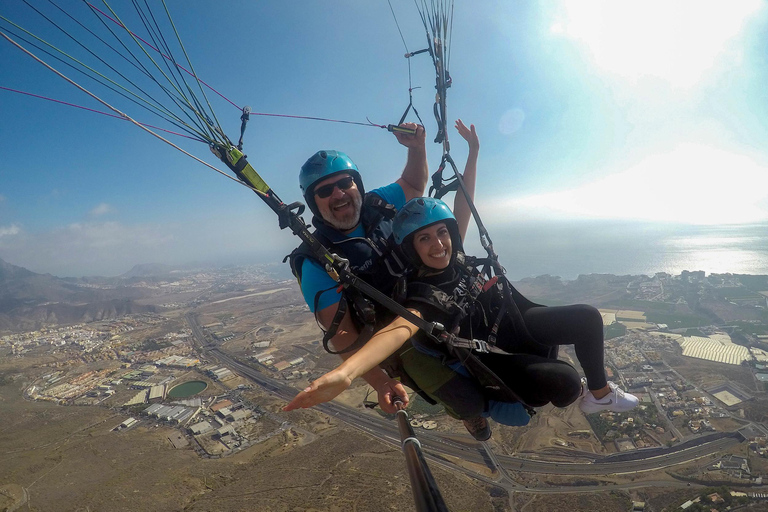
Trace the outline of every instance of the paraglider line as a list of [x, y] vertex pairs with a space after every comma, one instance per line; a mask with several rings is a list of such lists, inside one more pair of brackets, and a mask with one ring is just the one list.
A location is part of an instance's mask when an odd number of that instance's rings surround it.
[[129, 121], [171, 146], [204, 165], [233, 181], [241, 185], [251, 189], [258, 194], [262, 194], [261, 192], [241, 181], [220, 170], [199, 158], [193, 155], [182, 148], [146, 127], [118, 109], [100, 98], [43, 61], [23, 47], [0, 30], [0, 35], [28, 55], [54, 73], [98, 101], [121, 117]]
[[[0, 89], [37, 98], [77, 108], [117, 119], [126, 120], [124, 117], [93, 109], [83, 106], [35, 94], [0, 86]], [[203, 142], [207, 142], [202, 139], [183, 134], [145, 123], [138, 123], [144, 126], [165, 132], [167, 133]]]
[[242, 108], [194, 74], [176, 62], [170, 57], [162, 52], [157, 48], [130, 30], [122, 23], [114, 19], [90, 3], [86, 1], [86, 4], [106, 18], [118, 25], [168, 60], [201, 83], [239, 110], [242, 110]]

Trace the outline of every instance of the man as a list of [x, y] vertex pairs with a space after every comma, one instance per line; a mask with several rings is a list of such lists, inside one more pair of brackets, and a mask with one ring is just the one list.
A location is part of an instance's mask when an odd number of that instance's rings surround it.
[[[349, 260], [351, 271], [389, 296], [404, 268], [402, 262], [393, 251], [391, 223], [394, 212], [412, 198], [422, 196], [429, 179], [425, 145], [426, 137], [424, 128], [414, 123], [403, 123], [402, 127], [416, 130], [415, 135], [393, 132], [399, 143], [408, 148], [407, 161], [400, 178], [391, 184], [366, 193], [357, 167], [347, 155], [338, 151], [319, 151], [308, 160], [301, 169], [300, 184], [307, 205], [314, 215], [315, 236], [331, 251]], [[291, 266], [300, 283], [304, 297], [319, 323], [327, 330], [332, 324], [342, 298], [337, 285], [303, 244], [291, 254]], [[402, 384], [377, 367], [362, 376], [377, 391], [380, 408], [389, 414], [397, 411], [392, 399], [398, 395], [407, 406], [408, 396]], [[354, 308], [347, 308], [331, 341], [336, 350], [340, 351], [350, 346], [357, 340], [361, 325], [361, 318], [355, 317]], [[382, 318], [386, 313], [376, 304], [377, 315]], [[346, 359], [352, 352], [348, 352], [340, 355]]]

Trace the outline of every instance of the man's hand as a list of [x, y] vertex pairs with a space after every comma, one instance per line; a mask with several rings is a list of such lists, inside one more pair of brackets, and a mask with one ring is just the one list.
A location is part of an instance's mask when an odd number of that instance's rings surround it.
[[402, 188], [405, 196], [406, 202], [414, 198], [423, 196], [429, 177], [426, 147], [426, 133], [423, 126], [412, 123], [404, 123], [399, 126], [406, 128], [415, 129], [416, 131], [414, 135], [395, 132], [393, 132], [399, 143], [408, 148], [407, 162], [400, 178], [396, 181]]
[[288, 411], [299, 408], [308, 408], [321, 403], [328, 402], [340, 394], [351, 385], [351, 379], [342, 371], [335, 369], [314, 381], [306, 388], [297, 395], [283, 410]]
[[395, 414], [399, 408], [394, 403], [395, 396], [402, 400], [403, 408], [407, 407], [409, 400], [408, 395], [404, 387], [399, 381], [393, 379], [389, 379], [382, 383], [376, 390], [377, 392], [379, 405], [383, 411], [390, 414]]
[[398, 132], [397, 131], [393, 132], [399, 143], [411, 149], [426, 149], [426, 133], [424, 127], [415, 123], [401, 123], [399, 126], [402, 127], [416, 130], [416, 134], [410, 134]]

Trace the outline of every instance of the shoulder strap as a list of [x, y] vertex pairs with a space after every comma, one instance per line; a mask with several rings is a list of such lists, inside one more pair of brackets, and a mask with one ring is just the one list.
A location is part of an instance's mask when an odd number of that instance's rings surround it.
[[[320, 262], [310, 246], [307, 242], [303, 242], [290, 253], [283, 258], [282, 262], [284, 263], [288, 261], [293, 275], [297, 278], [299, 284], [301, 287], [302, 273], [302, 267], [304, 260], [308, 258], [320, 263]], [[319, 241], [322, 246], [327, 248], [332, 246], [331, 241], [322, 233], [317, 230], [312, 234], [318, 242]]]
[[[334, 354], [343, 354], [357, 349], [366, 343], [376, 332], [376, 315], [373, 305], [359, 293], [352, 289], [346, 289], [341, 292], [342, 296], [332, 322], [328, 329], [325, 333], [322, 341], [324, 349], [329, 353]], [[353, 315], [353, 319], [357, 320], [356, 324], [359, 334], [356, 340], [349, 346], [339, 351], [332, 350], [329, 345], [330, 340], [337, 334], [340, 323], [343, 319], [349, 308], [349, 302], [351, 299], [356, 315]]]

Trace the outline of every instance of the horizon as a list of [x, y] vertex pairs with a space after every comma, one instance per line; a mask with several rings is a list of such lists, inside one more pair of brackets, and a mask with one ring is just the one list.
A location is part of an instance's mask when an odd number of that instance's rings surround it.
[[[449, 126], [458, 118], [476, 124], [481, 141], [476, 203], [495, 240], [513, 238], [512, 227], [533, 232], [537, 224], [549, 219], [554, 230], [571, 221], [623, 223], [641, 237], [648, 226], [758, 226], [768, 221], [768, 125], [762, 85], [768, 80], [768, 58], [761, 49], [761, 37], [768, 25], [768, 7], [757, 0], [748, 0], [731, 5], [698, 2], [582, 5], [566, 1], [543, 5], [456, 5], [448, 102]], [[0, 106], [3, 110], [0, 173], [0, 258], [26, 262], [32, 270], [59, 275], [119, 275], [141, 261], [281, 259], [299, 242], [278, 228], [275, 216], [254, 197], [134, 127], [81, 110], [1, 90]], [[222, 24], [210, 19], [204, 7], [175, 1], [169, 5], [197, 73], [225, 95], [260, 112], [388, 123], [397, 121], [408, 102], [408, 66], [398, 28], [410, 52], [422, 48], [423, 28], [413, 5], [393, 2], [397, 26], [387, 5], [361, 6], [348, 2], [330, 5], [269, 3], [237, 6], [239, 15]], [[405, 151], [387, 132], [363, 127], [253, 115], [245, 135], [245, 153], [287, 204], [300, 198], [296, 175], [306, 158], [320, 148], [343, 149], [359, 165], [368, 190], [395, 181], [405, 161]], [[0, 86], [101, 110], [101, 106], [2, 40]], [[431, 172], [439, 160], [440, 148], [430, 142], [436, 126], [431, 114], [435, 70], [427, 57], [410, 59], [414, 102], [426, 125]], [[3, 15], [68, 49], [73, 46], [23, 5], [14, 3], [5, 7]], [[236, 138], [240, 113], [213, 94], [214, 109], [232, 138]], [[577, 241], [556, 248], [562, 259], [579, 252], [578, 264], [587, 269], [595, 256], [580, 250]], [[461, 169], [466, 152], [464, 141], [448, 126], [453, 156]], [[225, 48], [241, 48], [233, 69], [221, 70]], [[216, 165], [205, 146], [180, 143], [198, 157]], [[116, 98], [116, 104], [138, 119], [151, 122], [141, 110]], [[515, 262], [516, 253], [498, 243], [501, 257]], [[19, 141], [34, 141], [35, 151], [19, 151]], [[548, 257], [552, 242], [540, 246], [542, 260]]]
[[[505, 266], [508, 278], [515, 280], [548, 275], [571, 281], [581, 275], [600, 274], [652, 276], [660, 272], [678, 276], [682, 271], [703, 271], [707, 274], [729, 274], [768, 275], [768, 239], [762, 235], [768, 230], [768, 223], [732, 226], [688, 226], [647, 223], [628, 229], [625, 223], [618, 221], [580, 221], [554, 223], [550, 221], [517, 223], [507, 232], [500, 230], [498, 225], [489, 224], [488, 228], [500, 261]], [[282, 263], [283, 254], [268, 255], [248, 254], [233, 255], [227, 258], [159, 260], [126, 263], [124, 269], [114, 274], [101, 273], [61, 274], [32, 266], [25, 262], [18, 262], [0, 253], [0, 260], [37, 273], [63, 278], [102, 277], [119, 277], [142, 265], [156, 265], [186, 267], [199, 265], [215, 267], [261, 265], [275, 266], [290, 277], [289, 265]], [[471, 227], [465, 245], [468, 254], [484, 255], [476, 231]]]

